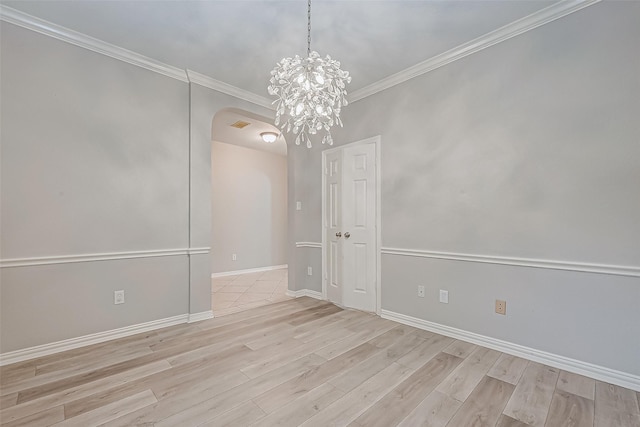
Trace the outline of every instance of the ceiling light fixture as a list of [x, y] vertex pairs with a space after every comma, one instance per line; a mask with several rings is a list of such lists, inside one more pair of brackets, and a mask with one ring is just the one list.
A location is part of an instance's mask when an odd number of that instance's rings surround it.
[[269, 94], [279, 97], [272, 103], [276, 104], [276, 112], [275, 125], [287, 132], [293, 131], [297, 136], [295, 142], [298, 146], [302, 142], [306, 142], [307, 147], [311, 148], [311, 141], [310, 136], [324, 130], [322, 143], [333, 144], [330, 128], [335, 124], [343, 125], [340, 116], [341, 109], [348, 104], [346, 97], [346, 84], [352, 82], [348, 72], [340, 69], [340, 62], [333, 59], [328, 55], [323, 59], [316, 51], [311, 51], [311, 0], [308, 0], [308, 19], [307, 58], [302, 58], [297, 55], [293, 58], [283, 58], [271, 72], [270, 84], [268, 88]]
[[279, 135], [275, 132], [263, 132], [259, 134], [261, 135], [263, 141], [267, 143], [271, 143], [275, 142], [278, 136]]

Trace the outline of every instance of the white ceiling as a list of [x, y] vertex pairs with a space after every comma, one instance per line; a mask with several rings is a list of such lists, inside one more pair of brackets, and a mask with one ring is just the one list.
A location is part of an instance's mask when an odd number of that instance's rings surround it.
[[[189, 69], [261, 96], [268, 97], [266, 89], [271, 70], [283, 56], [306, 55], [307, 2], [303, 0], [138, 0], [12, 1], [2, 0], [2, 4], [40, 18], [152, 58], [181, 69]], [[353, 92], [546, 7], [556, 1], [535, 0], [314, 0], [312, 6], [312, 49], [341, 61], [343, 69], [350, 72], [353, 79], [347, 90]]]

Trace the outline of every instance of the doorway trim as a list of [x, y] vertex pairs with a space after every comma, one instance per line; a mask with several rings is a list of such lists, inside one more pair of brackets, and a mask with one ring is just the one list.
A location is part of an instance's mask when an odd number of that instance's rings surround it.
[[325, 224], [326, 224], [326, 201], [325, 176], [326, 158], [327, 154], [352, 146], [368, 144], [375, 144], [376, 197], [375, 216], [376, 237], [375, 248], [376, 258], [375, 262], [376, 274], [376, 282], [375, 286], [376, 298], [376, 314], [381, 316], [381, 210], [381, 136], [377, 135], [372, 137], [342, 145], [322, 151], [321, 183], [322, 191], [322, 220], [321, 224], [322, 236], [322, 298], [327, 301], [327, 271], [326, 248], [327, 246]]

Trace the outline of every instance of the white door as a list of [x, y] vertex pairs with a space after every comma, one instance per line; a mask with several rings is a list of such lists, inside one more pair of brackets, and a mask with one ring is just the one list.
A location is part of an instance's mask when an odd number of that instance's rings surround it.
[[376, 305], [376, 240], [375, 218], [376, 206], [375, 145], [370, 143], [351, 146], [344, 148], [343, 153], [342, 217], [343, 239], [342, 243], [343, 257], [342, 273], [343, 291], [343, 304], [349, 307], [374, 312]]
[[325, 278], [327, 294], [327, 299], [339, 305], [343, 305], [342, 293], [341, 276], [339, 271], [342, 254], [342, 247], [340, 243], [341, 233], [341, 152], [337, 151], [326, 155], [325, 160], [325, 201], [324, 206], [325, 230], [326, 236], [325, 240], [326, 244], [326, 267]]
[[325, 263], [325, 280], [328, 300], [344, 306], [372, 312], [376, 311], [377, 270], [376, 235], [376, 143], [353, 144], [325, 154], [325, 240], [326, 244]]

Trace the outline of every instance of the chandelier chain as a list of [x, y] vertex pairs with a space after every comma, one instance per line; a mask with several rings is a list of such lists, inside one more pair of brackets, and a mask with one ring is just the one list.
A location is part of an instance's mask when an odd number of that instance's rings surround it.
[[308, 0], [308, 36], [307, 41], [308, 43], [307, 56], [310, 56], [311, 52], [311, 0]]
[[348, 104], [346, 86], [351, 80], [349, 73], [340, 69], [340, 62], [333, 59], [328, 55], [323, 59], [316, 51], [311, 50], [311, 0], [308, 0], [307, 29], [307, 58], [302, 58], [298, 55], [283, 58], [271, 72], [270, 84], [267, 89], [270, 95], [275, 95], [276, 116], [274, 123], [284, 132], [292, 132], [297, 135], [295, 142], [296, 146], [305, 141], [307, 146], [311, 149], [311, 137], [323, 132], [322, 144], [332, 145], [331, 127], [335, 125], [343, 126], [340, 116], [341, 109]]

